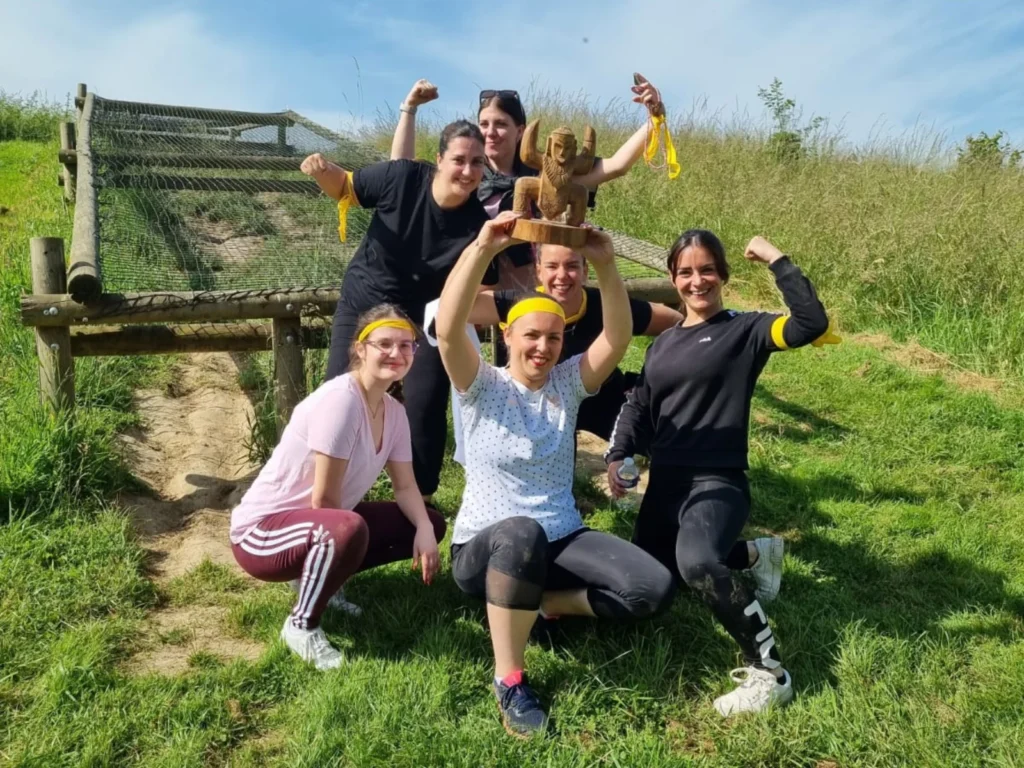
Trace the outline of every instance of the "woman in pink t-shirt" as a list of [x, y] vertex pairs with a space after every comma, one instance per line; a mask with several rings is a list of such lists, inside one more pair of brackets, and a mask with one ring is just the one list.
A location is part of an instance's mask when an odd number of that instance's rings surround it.
[[[275, 582], [298, 580], [298, 598], [281, 632], [282, 639], [298, 655], [322, 670], [337, 667], [344, 661], [340, 652], [330, 644], [319, 625], [321, 614], [347, 579], [355, 573], [412, 556], [414, 567], [421, 567], [424, 582], [429, 585], [439, 566], [438, 542], [445, 536], [446, 522], [436, 510], [426, 507], [413, 475], [409, 425], [403, 405], [386, 393], [389, 387], [408, 373], [417, 347], [415, 327], [398, 308], [384, 303], [364, 313], [359, 318], [350, 351], [350, 371], [328, 381], [298, 404], [270, 459], [231, 516], [230, 538], [235, 559], [246, 572], [258, 579]], [[383, 469], [390, 476], [395, 502], [362, 502]]]

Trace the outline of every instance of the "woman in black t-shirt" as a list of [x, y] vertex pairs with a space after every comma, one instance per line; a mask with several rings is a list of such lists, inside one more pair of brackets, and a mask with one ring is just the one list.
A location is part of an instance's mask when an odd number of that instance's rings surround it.
[[[685, 308], [685, 321], [662, 334], [649, 348], [640, 378], [619, 415], [607, 454], [609, 484], [614, 495], [623, 495], [617, 472], [624, 458], [641, 452], [651, 458], [649, 482], [635, 524], [633, 541], [673, 570], [711, 610], [741, 648], [747, 666], [732, 673], [738, 688], [716, 699], [713, 705], [723, 717], [786, 704], [794, 697], [791, 677], [783, 667], [761, 601], [777, 590], [782, 563], [782, 539], [758, 539], [765, 547], [737, 540], [750, 514], [750, 493], [747, 481], [749, 413], [755, 384], [772, 352], [838, 340], [828, 335], [829, 319], [809, 280], [780, 250], [760, 236], [752, 239], [743, 254], [748, 260], [768, 265], [792, 315], [725, 310], [721, 289], [730, 276], [722, 242], [708, 230], [691, 230], [681, 235], [668, 254], [668, 270]], [[752, 566], [759, 586], [754, 593], [731, 572]]]
[[[511, 210], [515, 180], [522, 176], [535, 176], [538, 172], [523, 163], [520, 157], [520, 143], [528, 121], [517, 90], [487, 90], [479, 93], [478, 123], [484, 137], [487, 162], [477, 194], [492, 219], [501, 211]], [[648, 139], [649, 125], [646, 119], [644, 125], [631, 135], [610, 158], [597, 158], [591, 171], [573, 179], [591, 190], [589, 205], [593, 208], [594, 192], [598, 185], [626, 174], [641, 156]], [[399, 118], [391, 149], [391, 159], [415, 159], [415, 115], [419, 106], [438, 98], [438, 88], [425, 80], [418, 80], [399, 108]], [[511, 246], [497, 260], [498, 287], [522, 290], [533, 290], [533, 251], [529, 244]], [[632, 101], [646, 106], [649, 112], [660, 104], [660, 94], [652, 84], [641, 78], [642, 82], [631, 87]]]
[[[425, 304], [439, 296], [448, 274], [463, 250], [476, 236], [489, 217], [475, 194], [486, 164], [482, 134], [477, 126], [465, 120], [448, 124], [442, 133], [435, 166], [410, 160], [383, 161], [351, 173], [315, 154], [303, 160], [302, 171], [313, 177], [326, 194], [339, 202], [339, 230], [344, 231], [345, 213], [350, 204], [374, 210], [367, 232], [345, 272], [333, 324], [327, 376], [328, 380], [347, 371], [349, 348], [359, 314], [381, 303], [394, 303], [415, 322], [422, 325]], [[450, 385], [436, 348], [424, 344], [419, 349], [402, 389], [412, 437], [414, 473], [421, 493], [428, 498], [437, 488], [447, 434], [446, 416]], [[484, 281], [491, 285], [496, 280], [493, 268]]]

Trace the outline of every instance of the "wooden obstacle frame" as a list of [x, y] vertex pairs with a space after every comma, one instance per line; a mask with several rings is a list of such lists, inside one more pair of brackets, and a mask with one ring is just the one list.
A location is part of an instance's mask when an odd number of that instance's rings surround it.
[[[104, 292], [99, 260], [99, 227], [96, 184], [91, 153], [91, 124], [94, 96], [80, 83], [76, 96], [77, 124], [60, 124], [59, 178], [66, 198], [75, 205], [70, 263], [66, 263], [63, 239], [46, 237], [31, 239], [32, 294], [21, 297], [21, 321], [35, 330], [42, 400], [56, 411], [70, 411], [74, 405], [74, 358], [95, 356], [270, 351], [274, 356], [274, 392], [279, 431], [287, 422], [296, 404], [305, 396], [304, 350], [327, 348], [330, 338], [322, 320], [333, 315], [340, 289], [296, 288], [115, 294]], [[284, 129], [297, 123], [323, 136], [338, 137], [295, 113], [257, 113], [210, 110], [229, 131], [268, 125], [278, 125], [282, 156], [259, 158], [260, 167], [269, 170], [296, 170], [301, 159], [284, 155]], [[657, 303], [677, 304], [675, 288], [665, 278], [635, 278], [624, 280], [630, 297]], [[171, 167], [240, 168], [238, 156], [145, 155], [145, 162]], [[617, 252], [629, 251], [631, 259], [660, 270], [661, 248], [612, 232]], [[211, 182], [231, 182], [209, 177], [180, 177], [180, 189], [211, 189]], [[315, 182], [265, 182], [289, 188], [268, 190], [310, 194], [317, 193]], [[147, 111], [180, 109], [146, 104]], [[124, 164], [138, 163], [141, 156], [127, 156]], [[116, 168], [117, 158], [103, 160]]]

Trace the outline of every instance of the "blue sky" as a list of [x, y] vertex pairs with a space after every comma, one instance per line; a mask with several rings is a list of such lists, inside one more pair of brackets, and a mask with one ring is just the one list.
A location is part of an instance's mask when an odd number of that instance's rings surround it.
[[227, 0], [218, 3], [109, 0], [0, 0], [0, 88], [10, 92], [42, 91], [61, 100], [80, 80], [105, 97], [257, 110], [295, 109], [335, 129], [373, 120], [378, 110], [396, 106], [417, 77], [431, 78], [442, 91], [435, 112], [444, 117], [470, 113], [479, 87], [530, 89], [531, 85], [585, 94], [596, 102], [628, 98], [632, 71], [639, 70], [660, 87], [671, 113], [683, 115], [699, 103], [726, 123], [739, 114], [763, 117], [756, 91], [778, 77], [806, 114], [825, 115], [855, 143], [909, 134], [916, 128], [944, 133], [955, 143], [971, 132], [1005, 130], [1015, 145], [1024, 145], [1024, 2], [898, 0], [831, 3], [751, 0], [637, 0], [632, 4], [599, 0], [522, 3], [314, 0], [299, 4], [265, 0]]

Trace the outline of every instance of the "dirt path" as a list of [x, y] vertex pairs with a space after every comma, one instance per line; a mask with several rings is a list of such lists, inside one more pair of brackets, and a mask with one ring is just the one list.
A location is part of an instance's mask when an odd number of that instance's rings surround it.
[[[228, 540], [230, 508], [240, 499], [257, 468], [249, 464], [246, 448], [253, 411], [249, 400], [238, 385], [238, 368], [228, 353], [189, 355], [177, 369], [170, 385], [162, 390], [141, 390], [136, 393], [136, 407], [143, 420], [142, 427], [123, 434], [121, 441], [134, 475], [152, 490], [152, 494], [123, 494], [120, 501], [130, 514], [149, 556], [149, 565], [158, 584], [163, 584], [191, 570], [207, 559], [237, 570]], [[211, 606], [164, 607], [153, 612], [141, 653], [131, 663], [138, 672], [156, 671], [171, 674], [185, 670], [190, 655], [201, 651], [225, 658], [258, 656], [262, 648], [257, 644], [229, 637], [221, 628], [225, 609]]]

